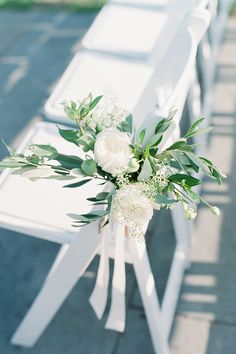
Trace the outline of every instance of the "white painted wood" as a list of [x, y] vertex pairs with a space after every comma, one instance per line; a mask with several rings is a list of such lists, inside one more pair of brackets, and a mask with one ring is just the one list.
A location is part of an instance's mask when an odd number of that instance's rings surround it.
[[176, 247], [167, 283], [165, 293], [162, 304], [161, 316], [162, 330], [164, 334], [166, 340], [168, 340], [176, 309], [178, 301], [184, 274], [186, 267], [186, 255], [184, 250], [180, 248]]
[[[85, 230], [90, 230], [89, 235], [85, 235], [84, 229], [70, 241], [70, 245], [62, 249], [42, 289], [22, 323], [13, 337], [12, 343], [27, 346], [32, 346], [51, 320], [76, 282], [83, 273], [99, 248], [100, 241], [97, 237], [97, 231], [95, 225], [91, 225]], [[129, 246], [137, 277], [156, 353], [163, 354], [168, 354], [167, 336], [173, 316], [176, 300], [171, 297], [173, 290], [177, 297], [185, 264], [174, 261], [179, 266], [173, 267], [172, 275], [169, 281], [166, 296], [166, 303], [170, 305], [169, 316], [167, 310], [163, 310], [163, 314], [160, 317], [160, 307], [154, 286], [154, 280], [147, 257], [145, 245], [141, 246], [137, 241], [129, 238]], [[154, 83], [166, 83], [165, 89], [167, 106], [162, 104], [163, 113], [172, 103], [178, 103], [181, 111], [185, 100], [190, 79], [187, 74], [189, 69], [193, 65], [199, 36], [194, 35], [196, 25], [192, 31], [190, 21], [187, 26], [180, 31], [178, 40], [185, 43], [185, 47], [181, 48], [181, 51], [175, 53], [175, 65], [168, 60], [163, 60], [157, 71], [153, 72], [153, 67], [145, 85], [143, 84], [141, 92], [132, 103], [135, 108], [144, 106], [146, 113], [154, 99]], [[60, 223], [61, 232], [64, 236], [71, 230], [63, 217], [53, 219], [55, 215], [44, 216], [42, 221], [42, 215], [34, 215], [34, 211], [28, 210], [23, 222], [26, 221], [26, 232], [30, 235], [27, 222], [31, 223], [37, 226], [41, 221], [44, 225], [44, 239], [46, 232], [46, 227], [54, 227]], [[8, 175], [0, 187], [0, 215], [4, 213], [4, 205], [7, 209], [6, 215], [11, 211], [12, 223], [15, 214], [18, 219], [23, 216], [22, 211], [17, 209], [12, 212], [13, 204], [8, 204], [9, 195], [13, 184]], [[82, 201], [82, 193], [84, 197], [95, 193], [96, 187], [88, 189], [80, 189], [80, 203], [75, 204], [76, 212], [80, 213], [80, 207], [84, 212], [88, 205]], [[45, 123], [39, 130], [40, 134], [36, 138], [41, 139], [45, 133], [50, 142], [56, 141], [50, 125]], [[185, 239], [180, 228], [177, 232], [177, 255], [184, 239]], [[73, 196], [69, 195], [67, 203], [62, 202], [68, 213], [68, 206], [72, 205]], [[152, 114], [153, 120], [146, 116], [146, 122], [150, 128], [156, 118]], [[162, 328], [161, 317], [167, 315], [165, 329]], [[58, 195], [65, 192], [58, 184], [58, 190], [54, 192]], [[207, 28], [207, 22], [203, 15], [202, 27]], [[25, 185], [25, 189], [20, 187], [20, 193], [24, 193], [29, 187]], [[139, 126], [143, 121], [136, 118], [135, 122]], [[11, 228], [5, 220], [4, 227]], [[176, 129], [180, 119], [180, 115], [175, 125]], [[175, 274], [179, 280], [174, 282]], [[176, 64], [180, 71], [176, 73]], [[107, 63], [105, 55], [102, 59]], [[181, 227], [179, 222], [176, 228]], [[70, 270], [70, 275], [68, 278], [68, 270]], [[35, 134], [39, 131], [36, 127]], [[136, 86], [138, 81], [133, 82]], [[58, 241], [62, 242], [59, 236]], [[166, 76], [161, 73], [165, 72]], [[161, 77], [160, 81], [156, 80]], [[136, 64], [132, 62], [132, 66]]]
[[[164, 57], [165, 52], [169, 46], [169, 44], [173, 39], [186, 14], [194, 9], [197, 5], [199, 0], [168, 0], [145, 2], [141, 0], [133, 1], [128, 0], [115, 3], [110, 2], [101, 10], [81, 42], [84, 49], [112, 54], [117, 56], [130, 57], [134, 59], [144, 60], [155, 65]], [[161, 2], [163, 6], [159, 7]], [[157, 7], [155, 10], [155, 3]]]
[[97, 50], [100, 52], [109, 52], [117, 55], [128, 56], [147, 60], [156, 48], [156, 43], [162, 32], [170, 26], [169, 15], [168, 11], [151, 11], [148, 9], [136, 7], [131, 7], [107, 3], [100, 12], [84, 37], [82, 41], [82, 46], [87, 49], [93, 50]]
[[66, 123], [70, 123], [64, 112], [61, 102], [69, 100], [76, 100], [87, 96], [90, 91], [95, 96], [102, 93], [107, 89], [111, 89], [118, 97], [121, 105], [133, 114], [135, 122], [143, 120], [147, 112], [155, 109], [155, 96], [153, 88], [155, 68], [142, 62], [134, 62], [130, 60], [126, 60], [121, 58], [116, 58], [99, 54], [84, 52], [79, 52], [73, 59], [68, 68], [62, 77], [46, 104], [45, 109], [48, 115], [52, 120]]
[[38, 339], [50, 322], [76, 283], [85, 271], [98, 251], [100, 244], [100, 236], [94, 232], [94, 225], [88, 225], [81, 229], [74, 241], [68, 247], [63, 249], [63, 255], [60, 251], [59, 255], [62, 259], [56, 258], [56, 266], [54, 265], [50, 273], [43, 286], [30, 309], [13, 336], [11, 340], [12, 344], [28, 347], [32, 347]]
[[169, 352], [167, 339], [165, 335], [163, 326], [162, 325], [162, 319], [159, 301], [157, 296], [155, 283], [154, 279], [149, 262], [145, 243], [142, 243], [133, 238], [129, 238], [129, 247], [132, 257], [134, 268], [135, 273], [144, 307], [147, 320], [149, 327], [154, 348], [156, 354], [168, 354]]

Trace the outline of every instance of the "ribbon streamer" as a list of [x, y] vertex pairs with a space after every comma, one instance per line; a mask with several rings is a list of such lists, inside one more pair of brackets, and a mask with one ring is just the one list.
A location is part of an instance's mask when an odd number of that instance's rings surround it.
[[101, 253], [100, 260], [96, 282], [94, 289], [90, 297], [89, 301], [95, 312], [98, 318], [101, 319], [103, 315], [106, 306], [107, 300], [108, 289], [109, 279], [109, 266], [108, 247], [107, 242], [108, 244], [108, 239], [110, 230], [110, 226], [109, 224], [101, 229], [102, 237]]
[[[125, 319], [126, 315], [125, 302], [125, 289], [126, 285], [125, 268], [125, 261], [124, 250], [125, 234], [124, 225], [116, 223], [112, 225], [112, 230], [115, 243], [114, 271], [112, 283], [112, 293], [111, 306], [105, 328], [115, 330], [119, 332], [123, 332], [125, 328]], [[109, 278], [109, 265], [108, 248], [109, 236], [111, 225], [108, 225], [102, 229], [102, 243], [100, 260], [98, 272], [95, 286], [89, 300], [98, 318], [101, 319], [105, 309], [107, 301]]]
[[105, 328], [115, 330], [119, 332], [123, 332], [125, 328], [125, 319], [126, 315], [125, 306], [125, 291], [126, 283], [125, 268], [124, 245], [125, 238], [124, 231], [124, 225], [116, 223], [114, 225], [115, 251], [114, 266], [114, 271], [112, 283], [112, 293], [111, 306], [108, 318], [106, 323]]

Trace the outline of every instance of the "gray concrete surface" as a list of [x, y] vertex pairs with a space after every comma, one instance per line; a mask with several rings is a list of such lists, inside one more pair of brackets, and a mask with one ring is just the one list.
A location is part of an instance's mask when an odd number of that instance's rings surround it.
[[[228, 24], [220, 57], [215, 92], [213, 124], [214, 128], [210, 138], [209, 156], [214, 159], [229, 176], [222, 188], [218, 188], [208, 181], [204, 183], [203, 194], [223, 210], [219, 218], [212, 216], [209, 211], [202, 207], [196, 224], [196, 230], [192, 247], [192, 266], [186, 274], [171, 337], [171, 354], [236, 354], [236, 284], [235, 280], [236, 258], [236, 238], [234, 222], [236, 208], [235, 203], [235, 183], [236, 167], [235, 163], [236, 111], [235, 103], [236, 91], [236, 21], [230, 20]], [[76, 286], [60, 310], [34, 348], [28, 349], [11, 346], [8, 341], [37, 294], [58, 251], [58, 245], [0, 229], [0, 354], [154, 354], [147, 325], [132, 267], [127, 265], [127, 322], [125, 334], [119, 334], [104, 329], [105, 320], [97, 321], [88, 302], [88, 297], [93, 287], [98, 261], [94, 260], [82, 279]], [[58, 78], [66, 67], [73, 54], [79, 47], [79, 41], [94, 17], [94, 13], [72, 14], [68, 13], [32, 11], [26, 12], [0, 11], [0, 135], [8, 142], [12, 142], [16, 136], [33, 119], [41, 115], [43, 105]], [[149, 229], [149, 241], [148, 245], [151, 262], [159, 285], [159, 296], [162, 297], [169, 268], [174, 245], [174, 239], [169, 212], [157, 213]], [[5, 153], [4, 147], [0, 144], [0, 159]]]

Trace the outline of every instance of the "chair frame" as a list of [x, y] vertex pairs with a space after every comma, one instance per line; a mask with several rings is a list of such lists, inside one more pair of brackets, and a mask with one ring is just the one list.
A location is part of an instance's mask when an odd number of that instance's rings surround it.
[[[17, 226], [13, 226], [13, 220], [7, 220], [1, 213], [0, 218], [0, 223], [3, 227], [38, 237], [55, 241], [63, 244], [49, 273], [42, 288], [28, 312], [13, 336], [11, 342], [13, 344], [32, 347], [43, 332], [70, 292], [76, 283], [83, 274], [94, 257], [98, 253], [101, 246], [101, 239], [98, 233], [98, 237], [94, 237], [94, 231], [97, 225], [89, 225], [85, 227], [77, 233], [70, 243], [64, 245], [64, 236], [58, 237], [55, 230], [38, 229], [39, 225], [31, 223], [24, 230], [25, 224], [18, 222]], [[182, 282], [184, 272], [189, 263], [189, 244], [190, 240], [185, 223], [182, 223], [181, 211], [180, 207], [176, 207], [172, 213], [173, 220], [175, 227], [178, 231], [176, 234], [176, 247], [167, 284], [162, 306], [160, 306], [156, 291], [154, 278], [150, 266], [145, 243], [141, 243], [134, 239], [130, 238], [128, 242], [128, 246], [131, 258], [133, 264], [145, 311], [150, 330], [154, 348], [157, 354], [168, 354], [168, 339]], [[160, 110], [155, 113], [164, 114], [170, 109], [170, 104], [174, 103], [181, 91], [180, 100], [182, 109], [190, 82], [190, 78], [184, 87], [179, 81], [173, 94], [173, 98], [168, 100], [166, 105]], [[189, 54], [189, 62], [186, 68], [185, 74], [188, 77], [196, 55], [197, 41], [191, 31], [187, 28], [187, 32], [191, 41], [191, 46]], [[25, 147], [30, 141], [33, 132], [37, 126], [27, 134], [18, 151], [23, 151]], [[1, 176], [0, 185], [2, 185], [10, 172], [5, 170]], [[176, 129], [178, 126], [182, 111], [181, 108], [176, 123]], [[170, 136], [166, 143], [169, 143], [174, 137]], [[46, 126], [50, 123], [40, 123]], [[39, 235], [43, 232], [44, 236]]]

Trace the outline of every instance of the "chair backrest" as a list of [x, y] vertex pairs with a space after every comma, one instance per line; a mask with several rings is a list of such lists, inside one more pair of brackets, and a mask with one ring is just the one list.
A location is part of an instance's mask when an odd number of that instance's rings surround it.
[[[93, 96], [100, 95], [108, 88], [115, 92], [119, 98], [121, 103], [127, 110], [132, 112], [140, 118], [148, 109], [148, 104], [144, 103], [142, 98], [145, 93], [145, 90], [150, 91], [150, 83], [154, 73], [154, 68], [144, 63], [131, 61], [95, 53], [79, 52], [74, 58], [66, 71], [63, 75], [46, 104], [45, 109], [48, 116], [53, 120], [69, 124], [70, 122], [66, 117], [61, 102], [71, 100], [75, 100], [87, 96], [89, 92], [92, 92]], [[142, 111], [138, 112], [136, 107], [140, 99], [143, 103]], [[152, 101], [152, 107], [156, 103]]]
[[167, 30], [167, 25], [170, 31], [171, 26], [175, 26], [175, 23], [170, 24], [168, 20], [170, 14], [166, 11], [155, 11], [145, 8], [124, 6], [117, 4], [108, 4], [103, 7], [81, 42], [83, 48], [95, 51], [110, 53], [123, 56], [147, 60], [156, 47], [158, 38], [163, 30]]
[[170, 5], [173, 1], [177, 1], [175, 0], [110, 0], [109, 3], [113, 4], [117, 4], [126, 6], [139, 7], [148, 8], [154, 10], [166, 10]]
[[[140, 6], [141, 0], [137, 1], [128, 1], [128, 4], [108, 3], [100, 12], [84, 37], [82, 41], [82, 47], [88, 50], [109, 53], [121, 56], [130, 57], [149, 61], [152, 60], [155, 65], [157, 64], [179, 27], [183, 18], [186, 13], [193, 10], [197, 4], [199, 0], [165, 0], [165, 3], [169, 5], [164, 8], [155, 10], [151, 7], [146, 5], [151, 3], [146, 1], [144, 6]], [[151, 1], [152, 4], [159, 3], [158, 1]]]
[[[109, 3], [113, 4], [117, 4], [127, 6], [138, 7], [149, 8], [149, 9], [161, 11], [166, 10], [173, 6], [184, 6], [186, 10], [192, 9], [199, 4], [201, 4], [201, 9], [204, 9], [210, 0], [110, 0]], [[204, 3], [206, 3], [205, 7]]]
[[[64, 100], [73, 100], [86, 96], [91, 90], [94, 95], [101, 94], [105, 87], [110, 87], [120, 98], [121, 104], [128, 110], [132, 112], [137, 123], [142, 122], [147, 112], [154, 111], [159, 98], [155, 90], [161, 88], [164, 94], [164, 101], [169, 100], [172, 92], [179, 83], [183, 71], [186, 71], [187, 63], [193, 61], [196, 51], [197, 40], [193, 43], [192, 38], [187, 28], [196, 22], [196, 17], [192, 16], [190, 21], [188, 15], [181, 25], [175, 36], [172, 45], [169, 46], [169, 50], [164, 57], [162, 63], [156, 68], [146, 63], [122, 58], [117, 58], [96, 53], [86, 52], [77, 54], [64, 74], [46, 104], [45, 109], [50, 118], [57, 121], [69, 123], [66, 117], [61, 104]], [[206, 29], [209, 18], [202, 21], [202, 29]]]
[[[145, 122], [146, 126], [148, 122], [149, 131], [152, 131], [158, 119], [162, 116], [166, 116], [174, 106], [178, 109], [175, 119], [175, 123], [172, 129], [172, 133], [176, 130], [178, 136], [179, 125], [188, 91], [192, 77], [192, 71], [194, 66], [197, 49], [198, 44], [205, 32], [210, 22], [210, 16], [208, 10], [202, 11], [194, 11], [190, 17], [186, 19], [187, 23], [176, 36], [176, 37], [173, 41], [173, 46], [170, 47], [156, 73], [156, 78], [155, 83], [158, 106], [156, 110], [153, 114], [150, 113], [148, 118]], [[142, 122], [140, 129], [145, 125]]]

